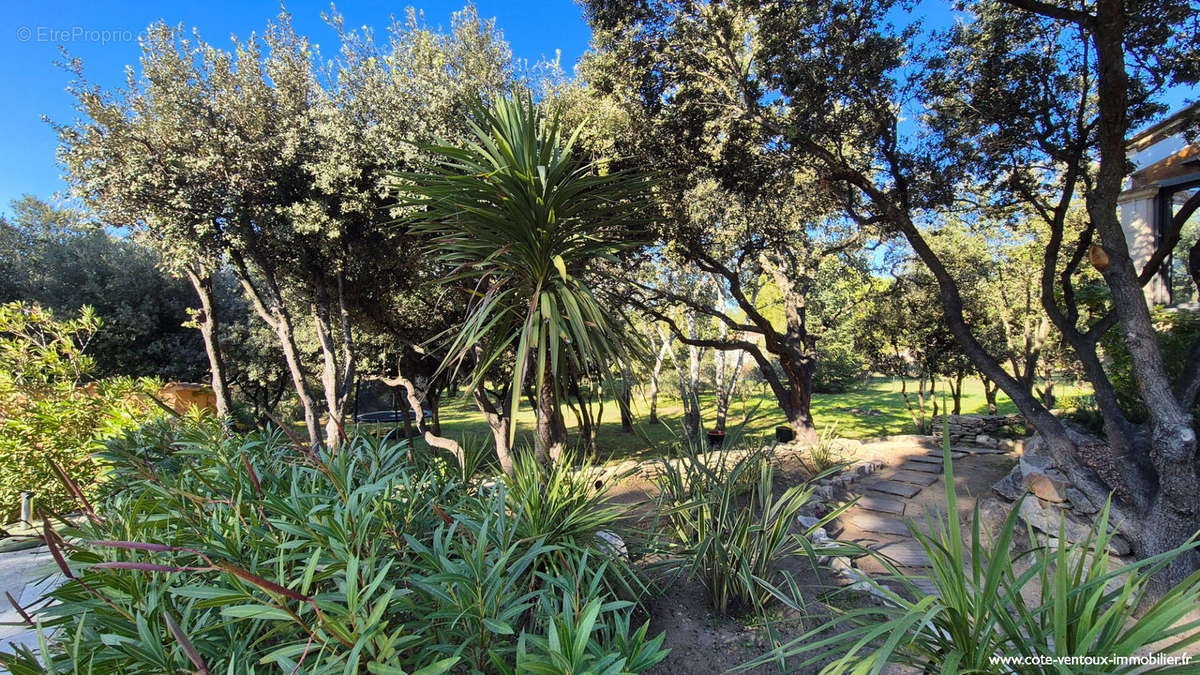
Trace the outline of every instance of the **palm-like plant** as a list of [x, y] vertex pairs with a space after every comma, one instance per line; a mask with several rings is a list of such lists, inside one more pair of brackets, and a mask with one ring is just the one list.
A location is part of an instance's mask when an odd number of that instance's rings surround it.
[[474, 364], [472, 390], [480, 384], [491, 366], [509, 350], [515, 349], [509, 434], [514, 437], [516, 416], [527, 373], [534, 374], [538, 413], [538, 459], [557, 459], [565, 445], [566, 433], [560, 408], [562, 375], [568, 370], [605, 376], [613, 365], [634, 358], [642, 349], [620, 313], [604, 306], [588, 284], [620, 251], [639, 245], [633, 233], [644, 219], [646, 179], [630, 172], [606, 173], [576, 150], [577, 131], [564, 135], [557, 114], [547, 116], [529, 99], [506, 98], [488, 107], [477, 103], [468, 122], [469, 139], [462, 147], [420, 146], [434, 158], [424, 173], [400, 174], [395, 187], [402, 204], [414, 209], [407, 221], [415, 231], [430, 236], [429, 254], [450, 270], [442, 283], [466, 283], [471, 298], [463, 325], [450, 339], [444, 367], [457, 367], [472, 356]]

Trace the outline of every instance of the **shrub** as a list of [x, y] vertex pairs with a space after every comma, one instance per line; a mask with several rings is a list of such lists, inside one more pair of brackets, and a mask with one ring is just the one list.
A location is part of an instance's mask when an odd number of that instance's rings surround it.
[[817, 442], [804, 448], [798, 458], [808, 473], [813, 476], [824, 474], [845, 464], [847, 460], [848, 453], [843, 441], [836, 435], [837, 423], [824, 427]]
[[[104, 456], [116, 473], [97, 501], [98, 521], [46, 534], [69, 580], [46, 598], [57, 602], [30, 612], [44, 627], [60, 629], [46, 665], [59, 671], [120, 673], [247, 672], [379, 673], [512, 670], [519, 659], [539, 653], [536, 639], [580, 617], [540, 614], [570, 591], [574, 608], [599, 607], [587, 653], [636, 673], [666, 656], [630, 619], [634, 606], [583, 580], [605, 576], [611, 558], [599, 547], [574, 557], [569, 573], [556, 583], [537, 569], [564, 549], [529, 527], [501, 484], [490, 490], [467, 489], [457, 478], [411, 464], [408, 443], [383, 443], [367, 437], [351, 437], [334, 455], [318, 456], [276, 431], [229, 437], [217, 425], [202, 421], [173, 427], [158, 425], [109, 443]], [[33, 651], [21, 648], [0, 658], [13, 673], [44, 672]]]
[[157, 389], [155, 381], [147, 379], [116, 378], [83, 384], [94, 364], [83, 349], [100, 327], [100, 320], [86, 307], [77, 319], [58, 320], [47, 310], [21, 303], [0, 304], [0, 516], [14, 513], [22, 491], [33, 490], [39, 507], [59, 511], [72, 507], [73, 499], [59, 473], [59, 467], [88, 497], [94, 494], [104, 466], [93, 454], [100, 449], [99, 439], [115, 436], [154, 417], [159, 412], [146, 396]]
[[[902, 575], [884, 559], [892, 574], [868, 582], [884, 602], [848, 611], [745, 667], [806, 653], [812, 656], [799, 667], [835, 657], [822, 673], [877, 672], [887, 663], [905, 664], [923, 672], [1006, 672], [1039, 673], [1085, 672], [1061, 665], [1004, 665], [993, 662], [996, 657], [1063, 657], [1130, 656], [1157, 642], [1162, 653], [1179, 650], [1197, 639], [1193, 634], [1200, 623], [1183, 619], [1200, 604], [1200, 571], [1147, 608], [1140, 609], [1151, 575], [1196, 544], [1110, 570], [1107, 504], [1083, 543], [1069, 544], [1061, 532], [1055, 547], [1039, 547], [1015, 557], [1010, 549], [1019, 526], [1018, 509], [1014, 508], [991, 542], [985, 542], [977, 506], [967, 542], [959, 522], [948, 443], [944, 455], [948, 518], [928, 516], [930, 535], [910, 524], [910, 532], [929, 557], [934, 591], [930, 596], [918, 588], [910, 576]], [[1087, 669], [1086, 672], [1140, 672], [1137, 667], [1112, 664]], [[1194, 666], [1182, 666], [1175, 672], [1194, 672]]]
[[[660, 492], [660, 513], [666, 517], [688, 560], [685, 569], [689, 577], [698, 578], [708, 591], [714, 608], [720, 613], [762, 611], [770, 598], [778, 592], [773, 588], [774, 566], [783, 557], [807, 555], [815, 562], [818, 556], [834, 552], [829, 550], [815, 551], [804, 536], [792, 531], [798, 512], [813, 495], [807, 484], [789, 488], [777, 497], [773, 493], [775, 473], [765, 452], [752, 450], [735, 459], [723, 452], [700, 454], [685, 447], [677, 459], [664, 461], [657, 482]], [[815, 529], [840, 513], [840, 508], [809, 529]]]

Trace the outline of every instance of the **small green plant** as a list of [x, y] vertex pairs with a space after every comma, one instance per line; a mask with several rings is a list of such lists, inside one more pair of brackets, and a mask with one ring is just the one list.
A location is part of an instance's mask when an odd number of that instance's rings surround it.
[[814, 476], [824, 474], [835, 468], [845, 464], [847, 460], [847, 453], [843, 441], [837, 436], [837, 424], [826, 425], [822, 430], [818, 442], [805, 448], [800, 457], [800, 461], [810, 475]]
[[[1039, 547], [1015, 556], [1011, 550], [1019, 525], [1019, 509], [1014, 508], [990, 542], [985, 539], [977, 506], [967, 540], [959, 521], [948, 442], [943, 450], [948, 517], [927, 516], [930, 534], [910, 524], [910, 532], [931, 560], [932, 595], [921, 590], [910, 576], [899, 573], [885, 558], [880, 558], [892, 573], [869, 582], [884, 602], [839, 612], [833, 619], [744, 667], [808, 654], [799, 667], [834, 658], [821, 673], [878, 673], [889, 663], [911, 666], [923, 672], [984, 673], [1142, 672], [1138, 666], [1117, 664], [1087, 666], [1087, 670], [1061, 665], [1005, 665], [997, 659], [1011, 657], [1062, 657], [1131, 656], [1155, 642], [1164, 653], [1176, 652], [1199, 639], [1200, 621], [1187, 621], [1186, 616], [1200, 604], [1200, 571], [1148, 607], [1140, 610], [1152, 574], [1195, 546], [1193, 542], [1169, 552], [1110, 570], [1108, 505], [1100, 513], [1085, 541], [1072, 544], [1060, 533], [1056, 547]], [[1194, 672], [1195, 665], [1157, 668], [1155, 672]]]
[[612, 549], [612, 545], [598, 536], [601, 531], [621, 529], [617, 524], [625, 509], [608, 503], [603, 472], [588, 459], [577, 457], [569, 452], [549, 467], [539, 463], [532, 451], [515, 454], [512, 474], [505, 477], [506, 501], [509, 509], [519, 515], [514, 526], [522, 539], [542, 538], [546, 544], [559, 548], [557, 555], [542, 557], [537, 568], [539, 572], [549, 572], [556, 575], [567, 573], [568, 562], [582, 555], [611, 558], [605, 567], [610, 590], [626, 598], [639, 599], [648, 591], [627, 555]]
[[[689, 577], [698, 578], [708, 591], [715, 610], [723, 614], [734, 612], [761, 612], [769, 599], [777, 593], [773, 585], [774, 565], [785, 556], [807, 555], [815, 562], [820, 555], [830, 554], [829, 550], [815, 550], [805, 537], [793, 531], [797, 514], [812, 496], [812, 489], [805, 484], [789, 488], [778, 496], [773, 495], [774, 471], [766, 454], [752, 450], [735, 459], [724, 453], [698, 454], [685, 446], [677, 459], [663, 461], [657, 483], [660, 490], [660, 513], [666, 517], [688, 560], [685, 570]], [[814, 526], [819, 527], [842, 511], [838, 508]], [[743, 497], [743, 484], [750, 487]]]

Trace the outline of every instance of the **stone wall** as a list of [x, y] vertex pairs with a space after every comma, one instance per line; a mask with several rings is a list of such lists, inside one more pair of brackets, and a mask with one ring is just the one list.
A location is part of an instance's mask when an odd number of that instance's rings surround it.
[[932, 418], [932, 429], [934, 436], [940, 439], [944, 428], [948, 424], [951, 445], [969, 444], [996, 445], [995, 440], [1001, 433], [1024, 424], [1024, 417], [1015, 415], [937, 415]]

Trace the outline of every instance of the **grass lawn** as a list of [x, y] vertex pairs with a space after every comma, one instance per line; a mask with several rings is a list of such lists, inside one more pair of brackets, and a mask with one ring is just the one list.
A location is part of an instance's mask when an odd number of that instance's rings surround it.
[[[812, 407], [818, 428], [824, 430], [835, 424], [834, 434], [845, 438], [866, 438], [911, 433], [916, 431], [901, 396], [899, 380], [876, 376], [851, 392], [814, 395]], [[657, 454], [682, 434], [682, 407], [678, 398], [659, 395], [658, 411], [662, 424], [651, 425], [646, 422], [649, 402], [634, 396], [635, 432], [621, 432], [618, 408], [614, 400], [605, 401], [603, 420], [597, 437], [601, 459], [616, 459]], [[735, 398], [728, 418], [728, 430], [732, 439], [739, 435], [747, 442], [764, 443], [774, 439], [774, 426], [785, 424], [785, 418], [766, 388], [743, 387], [742, 396]], [[440, 412], [443, 434], [456, 438], [474, 438], [471, 442], [491, 444], [490, 431], [469, 397], [446, 400]], [[987, 409], [982, 383], [974, 378], [964, 384], [963, 413], [985, 413]], [[518, 417], [518, 446], [532, 443], [534, 417], [532, 408], [524, 404]], [[701, 397], [704, 428], [711, 428], [715, 418], [715, 404], [711, 394]], [[1015, 406], [1001, 392], [998, 401], [1001, 414], [1017, 412]], [[577, 434], [574, 417], [569, 410], [564, 410], [569, 433]], [[1060, 396], [1075, 390], [1071, 386], [1059, 387]]]

